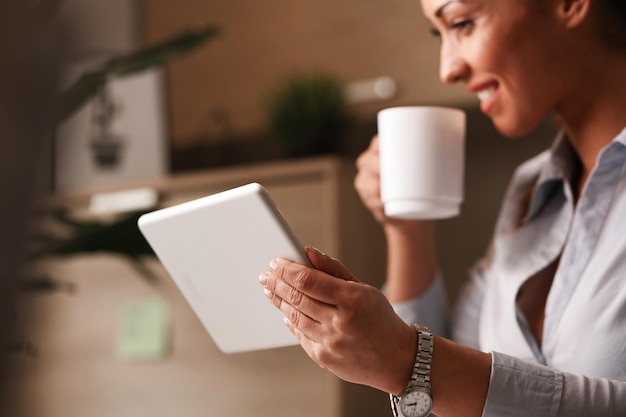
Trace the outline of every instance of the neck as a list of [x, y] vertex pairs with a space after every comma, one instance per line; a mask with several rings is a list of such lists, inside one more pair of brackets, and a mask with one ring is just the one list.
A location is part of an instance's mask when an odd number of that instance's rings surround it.
[[595, 64], [588, 66], [582, 77], [578, 81], [576, 90], [557, 110], [569, 139], [582, 164], [582, 169], [579, 183], [581, 190], [584, 185], [585, 181], [594, 167], [600, 151], [618, 135], [626, 126], [626, 56], [614, 53], [606, 54], [599, 60], [587, 59]]

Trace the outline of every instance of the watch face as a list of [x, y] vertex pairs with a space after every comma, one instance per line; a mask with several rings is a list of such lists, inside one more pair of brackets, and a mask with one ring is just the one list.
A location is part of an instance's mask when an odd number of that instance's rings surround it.
[[429, 415], [432, 409], [432, 398], [428, 393], [422, 390], [412, 390], [404, 393], [401, 398], [400, 407], [402, 414], [406, 417], [424, 417]]

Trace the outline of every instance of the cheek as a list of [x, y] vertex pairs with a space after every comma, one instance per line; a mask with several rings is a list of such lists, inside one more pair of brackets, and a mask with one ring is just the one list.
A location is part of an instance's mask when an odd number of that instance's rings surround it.
[[474, 72], [479, 73], [492, 73], [495, 75], [501, 74], [507, 67], [506, 61], [515, 55], [511, 48], [511, 44], [497, 27], [476, 34], [476, 38], [472, 39], [467, 46], [468, 60]]
[[501, 94], [499, 111], [492, 116], [493, 123], [500, 132], [506, 136], [513, 137], [517, 137], [526, 135], [536, 128], [545, 118], [554, 107], [554, 96], [549, 88], [540, 88], [532, 87], [533, 83], [530, 79], [525, 81], [522, 78], [518, 84], [510, 84], [502, 89]]
[[498, 41], [491, 40], [485, 43], [485, 49], [481, 52], [476, 51], [485, 66], [484, 70], [492, 73], [499, 83], [499, 105], [497, 110], [492, 116], [493, 123], [500, 132], [506, 136], [517, 137], [525, 135], [537, 127], [558, 101], [561, 80], [553, 78], [553, 74], [559, 74], [558, 68], [554, 68], [554, 53], [550, 51], [550, 46], [543, 49], [537, 49], [537, 43], [533, 43], [535, 47], [529, 47], [525, 41], [516, 42], [511, 38], [502, 38]]

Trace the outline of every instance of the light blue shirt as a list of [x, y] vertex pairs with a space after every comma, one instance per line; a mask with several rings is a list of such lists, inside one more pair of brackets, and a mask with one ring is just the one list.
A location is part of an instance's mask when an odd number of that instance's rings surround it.
[[[441, 277], [418, 299], [393, 305], [396, 311], [405, 321], [423, 323], [461, 343], [492, 353], [493, 360], [490, 385], [483, 417], [521, 416], [626, 416], [626, 170], [626, 129], [603, 149], [576, 205], [570, 180], [575, 166], [575, 155], [564, 135], [560, 133], [551, 149], [526, 162], [516, 170], [503, 203], [489, 251], [471, 271], [471, 278], [462, 291], [449, 323], [446, 321], [445, 292]], [[542, 346], [537, 344], [516, 303], [519, 290], [525, 281], [561, 257], [546, 304]]]

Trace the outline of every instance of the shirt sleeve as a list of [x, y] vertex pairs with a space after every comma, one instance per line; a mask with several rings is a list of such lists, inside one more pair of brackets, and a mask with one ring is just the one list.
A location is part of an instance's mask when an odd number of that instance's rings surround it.
[[417, 297], [401, 302], [391, 303], [397, 315], [407, 323], [417, 323], [429, 327], [435, 334], [447, 336], [448, 330], [447, 295], [441, 274], [437, 272], [437, 275], [431, 284], [424, 293]]
[[406, 323], [417, 323], [425, 325], [438, 335], [449, 338], [464, 345], [479, 349], [479, 320], [484, 291], [485, 279], [479, 267], [475, 267], [471, 272], [471, 279], [465, 283], [460, 292], [456, 305], [452, 310], [451, 316], [448, 312], [448, 306], [447, 295], [442, 274], [438, 272], [430, 287], [421, 296], [402, 302], [391, 303], [395, 311]]
[[593, 378], [567, 373], [500, 353], [494, 352], [492, 356], [492, 364], [489, 389], [482, 417], [522, 417], [529, 416], [562, 417], [586, 417], [591, 415], [601, 417], [616, 417], [626, 415], [626, 382], [616, 381], [600, 378]]

